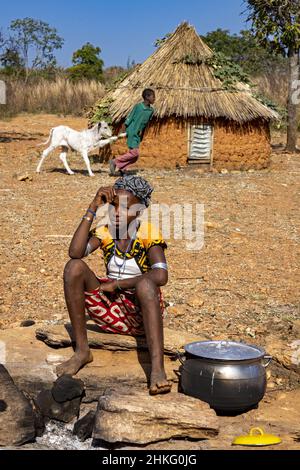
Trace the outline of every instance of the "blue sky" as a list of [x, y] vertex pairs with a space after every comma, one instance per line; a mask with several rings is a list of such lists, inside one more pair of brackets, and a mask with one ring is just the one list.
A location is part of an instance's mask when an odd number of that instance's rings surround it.
[[106, 66], [117, 65], [125, 66], [129, 57], [137, 63], [144, 61], [154, 50], [153, 44], [155, 40], [174, 30], [178, 24], [185, 20], [194, 25], [200, 35], [218, 28], [228, 29], [233, 33], [247, 28], [241, 13], [244, 9], [243, 0], [122, 0], [53, 0], [49, 1], [35, 0], [14, 0], [3, 2], [0, 9], [0, 27], [4, 33], [12, 20], [18, 18], [31, 17], [45, 21], [56, 28], [65, 41], [63, 49], [56, 54], [60, 66], [70, 66], [72, 53], [88, 41], [102, 48], [102, 57]]

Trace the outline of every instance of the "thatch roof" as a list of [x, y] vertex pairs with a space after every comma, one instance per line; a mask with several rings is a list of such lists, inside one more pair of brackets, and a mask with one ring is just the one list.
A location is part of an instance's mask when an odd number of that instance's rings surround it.
[[213, 66], [206, 62], [213, 57], [213, 52], [203, 41], [192, 26], [184, 22], [175, 31], [144, 63], [136, 67], [106, 98], [111, 100], [110, 113], [114, 122], [118, 122], [125, 118], [134, 105], [141, 100], [142, 89], [149, 87], [154, 89], [156, 93], [155, 115], [158, 119], [170, 116], [179, 116], [183, 118], [194, 117], [201, 117], [209, 119], [224, 118], [242, 123], [259, 118], [267, 120], [277, 118], [277, 114], [252, 96], [250, 92], [240, 87], [235, 91], [230, 91], [224, 87], [219, 79], [215, 78]]

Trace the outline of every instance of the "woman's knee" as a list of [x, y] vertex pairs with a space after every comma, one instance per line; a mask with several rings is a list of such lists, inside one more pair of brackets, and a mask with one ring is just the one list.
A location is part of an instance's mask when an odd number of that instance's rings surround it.
[[137, 283], [135, 288], [137, 297], [138, 297], [139, 301], [143, 301], [145, 299], [151, 299], [156, 298], [158, 293], [158, 289], [155, 283], [150, 279], [141, 277], [141, 278]]
[[86, 266], [85, 262], [79, 259], [70, 259], [66, 264], [64, 270], [64, 280], [68, 280], [76, 278], [78, 278], [83, 275], [84, 272], [86, 268]]

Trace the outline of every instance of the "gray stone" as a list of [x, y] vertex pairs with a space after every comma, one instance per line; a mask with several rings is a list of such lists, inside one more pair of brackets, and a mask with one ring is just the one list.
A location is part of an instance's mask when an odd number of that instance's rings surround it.
[[80, 379], [76, 379], [69, 375], [64, 375], [59, 377], [54, 384], [51, 392], [53, 397], [56, 402], [61, 403], [75, 398], [82, 397], [84, 390], [84, 383]]
[[[115, 351], [144, 350], [148, 349], [145, 337], [136, 337], [102, 332], [95, 324], [88, 324], [88, 339], [90, 347], [110, 350]], [[51, 347], [58, 348], [71, 347], [73, 339], [71, 324], [67, 325], [57, 325], [49, 327], [38, 328], [36, 331], [36, 337]], [[181, 331], [172, 330], [168, 328], [164, 328], [164, 354], [173, 355], [179, 350], [183, 350], [183, 346], [188, 343], [196, 341], [206, 340], [208, 338], [195, 335]]]
[[80, 441], [84, 441], [92, 436], [92, 434], [94, 426], [96, 413], [94, 413], [96, 412], [91, 410], [82, 418], [77, 421], [74, 426], [73, 433], [75, 435], [78, 437]]
[[63, 403], [56, 402], [52, 395], [51, 390], [44, 390], [40, 392], [35, 401], [36, 406], [38, 407], [40, 411], [43, 416], [48, 418], [67, 423], [79, 415], [81, 399], [80, 397], [69, 400]]
[[22, 327], [29, 327], [35, 325], [35, 321], [33, 320], [25, 320], [21, 322], [20, 325]]
[[7, 408], [7, 404], [4, 400], [0, 400], [0, 413], [5, 411]]
[[93, 438], [111, 443], [122, 442], [142, 444], [175, 438], [203, 439], [217, 436], [219, 427], [218, 419], [214, 411], [204, 402], [175, 392], [164, 395], [151, 396], [145, 391], [134, 390], [129, 388], [122, 388], [117, 390], [113, 389], [107, 390], [105, 394], [99, 398], [98, 406], [93, 434]]
[[[22, 328], [16, 327], [12, 329], [0, 330], [0, 341], [5, 345], [6, 357], [5, 365], [13, 378], [18, 388], [34, 398], [43, 390], [52, 388], [53, 384], [57, 379], [55, 371], [58, 364], [70, 358], [74, 351], [70, 348], [63, 348], [56, 350], [50, 349], [44, 342], [36, 340], [35, 333], [36, 327]], [[150, 359], [148, 351], [127, 350], [123, 351], [114, 351], [102, 349], [93, 349], [92, 353], [94, 358], [93, 362], [82, 368], [75, 377], [84, 381], [85, 389], [84, 403], [98, 401], [99, 396], [109, 387], [129, 385], [147, 390], [147, 379], [151, 371]], [[173, 357], [165, 356], [165, 366], [168, 377], [172, 382], [179, 382], [175, 371], [179, 369], [179, 361], [175, 361]]]
[[41, 412], [41, 411], [36, 405], [33, 399], [30, 399], [30, 402], [32, 406], [34, 412], [35, 420], [35, 425], [36, 437], [41, 437], [43, 434], [45, 430], [45, 422], [44, 417]]
[[35, 437], [35, 416], [30, 402], [16, 386], [13, 380], [4, 366], [0, 364], [0, 446], [19, 445], [32, 441]]
[[18, 181], [25, 181], [27, 180], [32, 181], [33, 178], [32, 177], [29, 173], [24, 173], [20, 174], [16, 174], [15, 176]]

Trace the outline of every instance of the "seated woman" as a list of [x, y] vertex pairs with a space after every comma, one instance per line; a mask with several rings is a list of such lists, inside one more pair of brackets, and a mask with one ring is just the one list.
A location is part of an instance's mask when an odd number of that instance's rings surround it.
[[[113, 333], [132, 335], [146, 335], [151, 361], [150, 394], [166, 393], [170, 391], [171, 385], [167, 379], [164, 367], [163, 346], [163, 307], [160, 286], [167, 284], [168, 274], [164, 250], [167, 246], [156, 228], [152, 225], [138, 220], [142, 209], [149, 206], [153, 188], [142, 178], [130, 175], [118, 179], [112, 187], [101, 187], [89, 207], [74, 235], [69, 248], [69, 254], [72, 259], [66, 264], [64, 275], [64, 289], [66, 302], [71, 321], [76, 344], [75, 353], [71, 358], [57, 367], [57, 375], [76, 374], [80, 368], [93, 360], [88, 344], [85, 314], [85, 308], [90, 316], [102, 330]], [[106, 278], [97, 277], [81, 259], [99, 248], [103, 251], [107, 274]], [[109, 202], [109, 224], [101, 227], [90, 230], [97, 208]]]

